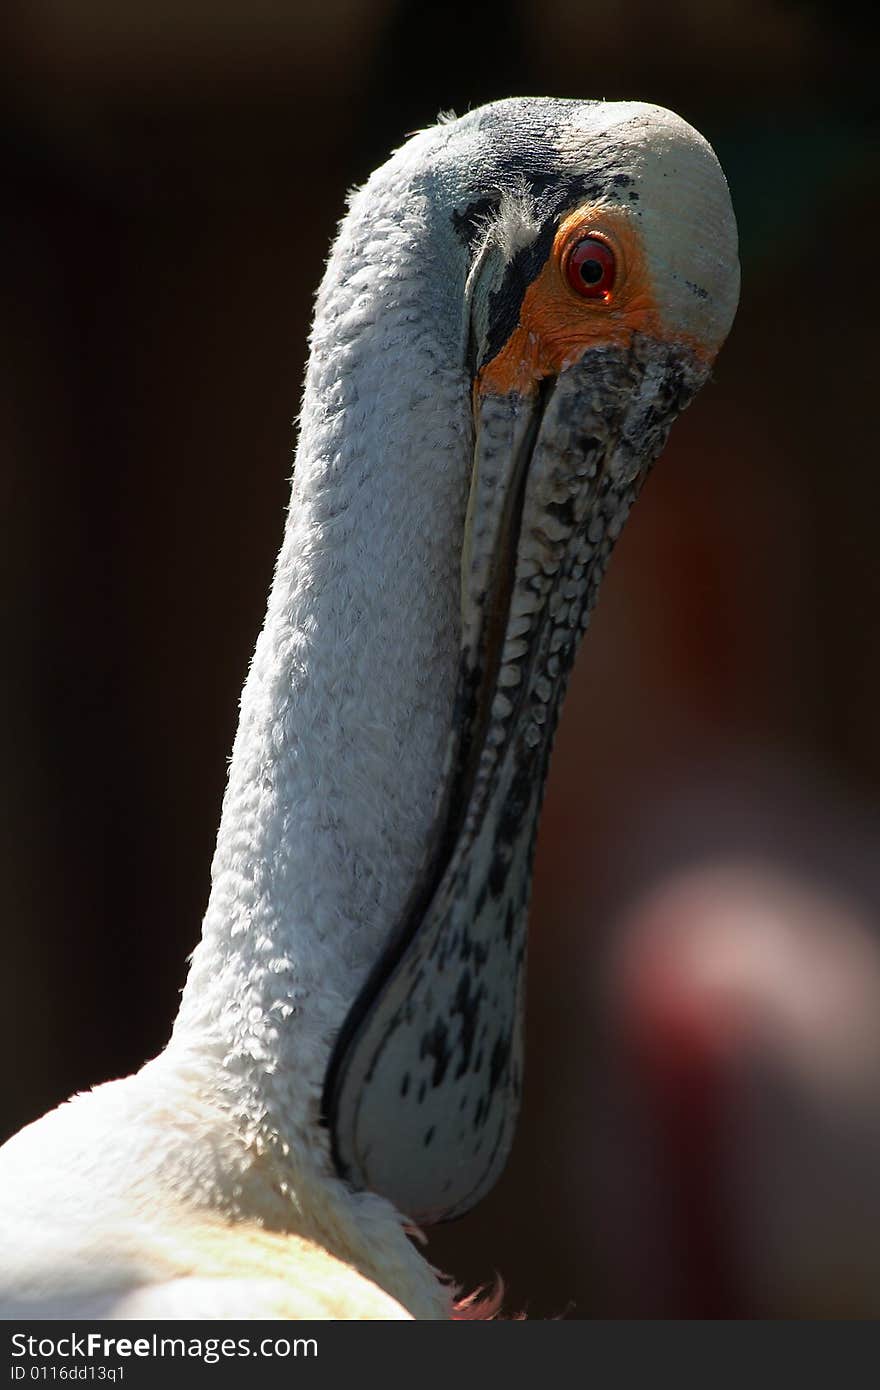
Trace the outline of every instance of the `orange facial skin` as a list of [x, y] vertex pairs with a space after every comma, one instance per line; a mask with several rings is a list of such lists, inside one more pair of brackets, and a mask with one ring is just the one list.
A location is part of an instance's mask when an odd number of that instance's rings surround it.
[[[580, 358], [589, 347], [628, 346], [634, 332], [665, 337], [656, 304], [636, 219], [627, 210], [601, 204], [574, 209], [561, 222], [545, 265], [523, 296], [519, 322], [504, 347], [479, 372], [475, 386], [476, 394], [533, 394], [542, 378], [557, 374]], [[615, 282], [607, 300], [583, 298], [570, 284], [565, 273], [566, 257], [577, 243], [586, 236], [596, 236], [612, 248], [616, 259]]]

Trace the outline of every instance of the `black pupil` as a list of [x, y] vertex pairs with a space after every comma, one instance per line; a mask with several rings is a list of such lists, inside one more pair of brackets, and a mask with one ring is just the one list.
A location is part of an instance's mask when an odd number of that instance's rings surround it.
[[598, 260], [590, 258], [580, 263], [579, 269], [581, 277], [586, 284], [593, 285], [600, 281], [604, 273], [604, 267]]

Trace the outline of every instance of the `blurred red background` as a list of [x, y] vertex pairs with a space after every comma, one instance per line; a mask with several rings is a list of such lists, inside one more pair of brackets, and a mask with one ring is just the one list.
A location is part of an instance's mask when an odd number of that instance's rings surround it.
[[[846, 898], [869, 936], [880, 921], [880, 721], [880, 573], [875, 548], [880, 487], [874, 443], [878, 280], [871, 267], [879, 198], [870, 21], [846, 4], [718, 0], [659, 7], [646, 0], [513, 0], [502, 8], [411, 0], [132, 0], [18, 0], [2, 57], [5, 219], [2, 422], [4, 793], [0, 1138], [78, 1089], [134, 1069], [165, 1043], [200, 921], [237, 703], [282, 531], [311, 299], [346, 191], [437, 112], [517, 93], [643, 98], [677, 109], [712, 141], [728, 175], [742, 235], [743, 293], [739, 317], [710, 384], [678, 425], [618, 548], [565, 705], [539, 843], [532, 914], [527, 1100], [515, 1155], [499, 1187], [472, 1216], [433, 1234], [429, 1253], [466, 1285], [502, 1272], [511, 1304], [536, 1316], [860, 1310], [864, 1292], [837, 1275], [809, 1309], [746, 1269], [739, 1289], [701, 1307], [680, 1282], [676, 1253], [648, 1254], [649, 1215], [632, 1231], [601, 1218], [604, 1164], [624, 1175], [640, 1146], [605, 1112], [615, 1064], [612, 950], [638, 899], [685, 868], [753, 859]], [[644, 1278], [616, 1272], [614, 1247], [632, 1239]], [[623, 1206], [652, 1200], [637, 1172]]]

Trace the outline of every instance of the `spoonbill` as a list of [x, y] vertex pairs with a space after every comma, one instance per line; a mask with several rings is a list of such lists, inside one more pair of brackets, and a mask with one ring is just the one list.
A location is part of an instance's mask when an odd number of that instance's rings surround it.
[[615, 539], [674, 419], [704, 382], [733, 320], [738, 294], [736, 231], [727, 185], [711, 146], [679, 116], [650, 104], [523, 98], [494, 103], [416, 134], [351, 197], [316, 300], [289, 515], [261, 632], [243, 693], [202, 931], [168, 1047], [134, 1075], [77, 1096], [14, 1136], [0, 1151], [0, 1304], [6, 1317], [449, 1318], [454, 1297], [407, 1232], [468, 1210], [498, 1178], [512, 1141], [521, 1087], [525, 930], [534, 842], [551, 744], [568, 673]]

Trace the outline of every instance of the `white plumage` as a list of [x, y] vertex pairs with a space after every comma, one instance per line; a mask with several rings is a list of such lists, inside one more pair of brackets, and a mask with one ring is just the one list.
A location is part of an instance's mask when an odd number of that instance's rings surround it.
[[[452, 1296], [405, 1233], [405, 1218], [384, 1197], [353, 1189], [336, 1174], [319, 1113], [332, 1041], [428, 867], [453, 729], [461, 642], [463, 540], [474, 452], [474, 344], [482, 362], [499, 357], [500, 285], [516, 284], [517, 265], [559, 221], [569, 184], [583, 202], [596, 172], [595, 216], [613, 204], [644, 242], [663, 350], [713, 357], [730, 324], [736, 299], [735, 233], [724, 181], [708, 146], [678, 118], [649, 106], [532, 101], [500, 103], [420, 134], [393, 157], [352, 200], [317, 298], [290, 511], [264, 623], [245, 688], [212, 872], [210, 901], [172, 1038], [165, 1051], [136, 1075], [76, 1098], [17, 1135], [0, 1152], [2, 1245], [11, 1254], [0, 1273], [0, 1304], [6, 1316], [447, 1317]], [[648, 365], [644, 401], [660, 401], [661, 369]], [[630, 416], [607, 449], [612, 477]], [[540, 145], [544, 184], [524, 176]], [[620, 465], [623, 487], [635, 478], [632, 449]], [[658, 440], [639, 415], [635, 422], [654, 451]], [[669, 420], [687, 397], [670, 392]], [[603, 565], [625, 507], [596, 565]], [[559, 370], [583, 354], [575, 343]]]

